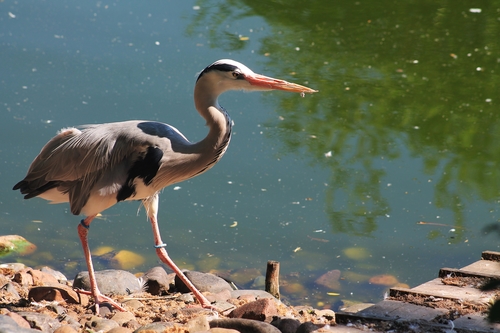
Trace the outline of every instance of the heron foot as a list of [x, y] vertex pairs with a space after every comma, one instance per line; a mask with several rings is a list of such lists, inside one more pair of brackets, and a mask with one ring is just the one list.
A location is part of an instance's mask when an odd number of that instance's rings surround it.
[[97, 293], [93, 293], [93, 292], [81, 289], [75, 289], [76, 292], [82, 294], [91, 296], [94, 298], [95, 306], [95, 310], [96, 314], [99, 314], [99, 304], [103, 303], [107, 303], [109, 304], [116, 309], [123, 312], [124, 312], [128, 311], [125, 309], [116, 302], [109, 297], [102, 294], [98, 291]]

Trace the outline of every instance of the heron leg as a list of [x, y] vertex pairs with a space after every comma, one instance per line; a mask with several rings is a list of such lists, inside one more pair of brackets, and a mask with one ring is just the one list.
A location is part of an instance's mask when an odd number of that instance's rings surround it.
[[81, 242], [85, 257], [88, 269], [91, 288], [91, 291], [80, 290], [82, 289], [76, 291], [82, 294], [90, 295], [94, 298], [95, 304], [95, 312], [99, 315], [99, 304], [104, 302], [108, 303], [117, 309], [121, 311], [127, 311], [117, 303], [110, 298], [104, 295], [99, 291], [96, 280], [92, 261], [91, 254], [88, 243], [88, 230], [92, 221], [96, 215], [85, 217], [78, 226], [78, 234]]
[[143, 201], [150, 220], [152, 226], [155, 244], [155, 247], [157, 255], [163, 263], [167, 264], [191, 291], [197, 299], [203, 308], [211, 309], [212, 310], [217, 310], [207, 299], [192, 283], [185, 275], [177, 266], [169, 256], [166, 250], [165, 251], [166, 244], [163, 243], [161, 239], [157, 218], [158, 196], [156, 195], [153, 197]]

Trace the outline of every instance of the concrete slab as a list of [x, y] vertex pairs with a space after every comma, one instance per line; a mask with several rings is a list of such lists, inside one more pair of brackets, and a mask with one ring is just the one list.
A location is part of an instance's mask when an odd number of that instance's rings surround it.
[[474, 271], [475, 272], [489, 274], [493, 275], [500, 276], [500, 262], [487, 260], [480, 260], [461, 268], [460, 270]]
[[487, 303], [494, 299], [495, 295], [494, 291], [489, 292], [485, 292], [475, 288], [467, 287], [461, 287], [449, 285], [445, 285], [442, 283], [440, 277], [422, 284], [411, 289], [411, 291], [426, 294], [432, 295], [435, 297], [440, 297], [454, 299], [458, 299], [466, 301], [473, 303], [482, 305]]
[[500, 332], [500, 324], [489, 324], [485, 318], [485, 317], [478, 314], [475, 315], [467, 315], [459, 318], [453, 321], [454, 327], [456, 330], [460, 330], [480, 333], [487, 332]]
[[402, 318], [406, 320], [421, 320], [430, 321], [439, 316], [445, 315], [449, 310], [443, 309], [435, 309], [397, 301], [385, 300], [356, 313], [356, 315], [366, 316], [374, 318], [379, 318], [382, 320], [390, 320], [388, 319], [396, 320]]

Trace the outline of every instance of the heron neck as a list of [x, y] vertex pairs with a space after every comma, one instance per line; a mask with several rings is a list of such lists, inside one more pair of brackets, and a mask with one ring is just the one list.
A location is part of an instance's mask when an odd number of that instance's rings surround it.
[[222, 157], [226, 150], [230, 140], [232, 127], [232, 121], [227, 113], [219, 104], [216, 97], [205, 90], [195, 88], [195, 106], [200, 115], [206, 120], [206, 123], [209, 128], [209, 133], [203, 140], [195, 144], [206, 160], [206, 167], [201, 172], [208, 170], [211, 167]]

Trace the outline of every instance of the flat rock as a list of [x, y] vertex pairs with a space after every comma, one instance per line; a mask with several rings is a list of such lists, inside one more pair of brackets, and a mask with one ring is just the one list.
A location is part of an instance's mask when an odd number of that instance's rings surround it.
[[[140, 291], [142, 286], [138, 279], [130, 272], [122, 270], [104, 270], [95, 272], [98, 288], [103, 294], [110, 295], [128, 295], [132, 293]], [[78, 273], [73, 282], [73, 287], [86, 290], [90, 290], [90, 285], [89, 276], [87, 270], [82, 272]]]
[[82, 304], [83, 306], [87, 306], [89, 302], [89, 299], [87, 295], [79, 294], [70, 287], [59, 283], [57, 285], [51, 286], [40, 286], [32, 287], [29, 291], [28, 295], [28, 299], [38, 302], [43, 300], [47, 301], [51, 301], [64, 302], [75, 304]]
[[385, 320], [391, 319], [396, 320], [402, 318], [406, 320], [421, 320], [430, 321], [439, 316], [443, 316], [447, 314], [449, 310], [436, 308], [436, 309], [390, 300], [385, 300], [356, 313], [356, 315], [366, 316], [384, 319]]
[[[215, 294], [220, 292], [224, 290], [233, 290], [230, 284], [223, 279], [213, 274], [194, 271], [185, 271], [184, 273], [186, 276], [200, 292], [205, 292], [207, 291]], [[186, 285], [176, 276], [175, 279], [175, 284], [178, 291], [185, 293], [190, 292]]]

